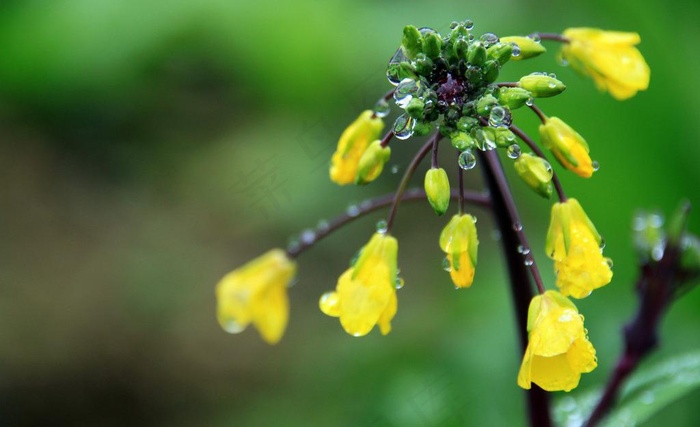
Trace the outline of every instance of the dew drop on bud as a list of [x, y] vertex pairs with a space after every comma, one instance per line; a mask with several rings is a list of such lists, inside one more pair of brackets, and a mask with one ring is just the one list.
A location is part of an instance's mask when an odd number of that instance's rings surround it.
[[515, 144], [513, 144], [507, 147], [507, 156], [512, 159], [516, 159], [520, 157], [521, 153], [521, 149], [519, 145]]
[[527, 99], [525, 103], [527, 106], [531, 106], [534, 105], [534, 99], [531, 97]]
[[601, 251], [605, 248], [606, 244], [605, 240], [601, 237], [601, 238], [600, 242], [599, 247]]
[[600, 166], [599, 167], [599, 163], [597, 161], [593, 161], [592, 163], [592, 167], [593, 171], [598, 171]]
[[461, 169], [466, 170], [470, 170], [474, 168], [476, 164], [476, 158], [470, 150], [466, 150], [459, 155], [458, 160], [458, 164]]
[[387, 232], [388, 225], [386, 220], [381, 220], [376, 223], [376, 231], [379, 233], [383, 234]]
[[521, 52], [521, 51], [520, 47], [516, 44], [513, 43], [513, 49], [511, 54], [513, 57], [517, 57], [520, 56]]
[[399, 277], [397, 277], [395, 281], [395, 288], [397, 289], [401, 289], [404, 285], [404, 279]]
[[397, 118], [394, 124], [393, 130], [396, 138], [401, 140], [405, 140], [409, 138], [413, 135], [413, 129], [415, 125], [415, 121], [412, 117], [407, 114], [403, 114]]
[[466, 20], [463, 22], [463, 26], [468, 30], [469, 30], [473, 29], [474, 25], [473, 21], [471, 20]]
[[604, 258], [603, 262], [606, 264], [609, 269], [612, 269], [613, 267], [613, 262], [611, 258]]

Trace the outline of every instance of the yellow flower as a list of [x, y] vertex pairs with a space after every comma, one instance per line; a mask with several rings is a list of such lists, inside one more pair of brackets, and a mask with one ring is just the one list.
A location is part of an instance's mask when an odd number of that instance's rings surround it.
[[397, 311], [396, 285], [397, 281], [397, 264], [398, 244], [395, 238], [387, 234], [375, 233], [367, 244], [363, 247], [355, 264], [344, 272], [340, 277], [335, 291], [328, 292], [321, 297], [319, 304], [322, 312], [333, 317], [339, 317], [341, 325], [348, 334], [355, 336], [363, 336], [370, 332], [377, 323], [383, 336], [392, 331], [390, 323]]
[[548, 117], [545, 122], [539, 126], [540, 135], [543, 145], [551, 151], [557, 159], [564, 167], [585, 178], [591, 177], [594, 171], [591, 159], [589, 155], [589, 148], [584, 138], [557, 117]]
[[449, 181], [446, 171], [442, 168], [431, 168], [426, 173], [424, 181], [424, 186], [427, 198], [430, 204], [437, 215], [443, 215], [447, 210], [451, 195]]
[[240, 333], [252, 322], [264, 339], [270, 344], [276, 344], [282, 337], [288, 320], [289, 306], [286, 288], [293, 278], [296, 271], [296, 263], [288, 258], [285, 252], [280, 249], [273, 249], [223, 277], [216, 287], [217, 305], [217, 318], [222, 328], [229, 333]]
[[557, 292], [551, 290], [533, 298], [529, 307], [527, 328], [529, 335], [529, 343], [523, 358], [517, 381], [518, 385], [525, 389], [530, 389], [533, 382], [546, 391], [569, 391], [578, 386], [581, 374], [591, 372], [597, 365], [595, 349], [587, 338], [583, 323], [583, 318], [571, 301]]
[[478, 241], [475, 220], [471, 215], [465, 214], [454, 215], [442, 232], [439, 239], [439, 244], [441, 248], [445, 253], [449, 266], [450, 275], [454, 284], [459, 288], [470, 287], [473, 281], [477, 259]]
[[551, 219], [546, 241], [546, 252], [554, 261], [554, 266], [557, 277], [556, 284], [564, 296], [572, 296], [579, 299], [588, 296], [592, 291], [609, 283], [612, 277], [612, 272], [610, 266], [610, 260], [603, 257], [601, 247], [602, 239], [576, 199], [569, 199], [563, 203], [555, 203], [552, 208]]
[[646, 90], [649, 84], [650, 70], [639, 50], [635, 47], [640, 41], [640, 36], [636, 33], [603, 31], [599, 29], [589, 28], [569, 28], [562, 34], [571, 41], [562, 47], [561, 56], [579, 73], [591, 76], [599, 89], [609, 91], [614, 98], [622, 100], [632, 97], [640, 90]]
[[358, 168], [355, 183], [359, 185], [365, 185], [375, 180], [381, 173], [385, 164], [387, 163], [390, 157], [391, 151], [390, 147], [381, 147], [381, 140], [374, 140], [364, 152], [358, 163]]
[[341, 185], [345, 185], [355, 183], [357, 176], [360, 160], [365, 151], [369, 146], [371, 142], [377, 140], [383, 128], [384, 124], [381, 118], [375, 117], [373, 111], [366, 110], [343, 132], [338, 142], [337, 148], [331, 159], [330, 177], [333, 182]]

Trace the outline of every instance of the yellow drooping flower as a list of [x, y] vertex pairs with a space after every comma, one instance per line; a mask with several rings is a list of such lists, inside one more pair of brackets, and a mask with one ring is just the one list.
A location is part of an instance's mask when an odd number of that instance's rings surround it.
[[473, 281], [477, 259], [478, 241], [475, 220], [471, 215], [465, 214], [459, 214], [454, 216], [442, 231], [439, 240], [439, 244], [442, 250], [446, 253], [446, 257], [449, 267], [450, 275], [455, 286], [461, 288], [470, 287]]
[[634, 47], [640, 42], [640, 37], [637, 33], [605, 31], [593, 28], [569, 28], [562, 34], [570, 41], [562, 46], [561, 57], [570, 63], [572, 67], [580, 73], [591, 76], [599, 89], [609, 91], [612, 96], [620, 101], [634, 96], [637, 92], [648, 88], [650, 76], [650, 69], [638, 49]]
[[366, 110], [349, 126], [345, 130], [342, 134], [338, 142], [337, 148], [331, 159], [330, 176], [331, 180], [336, 183], [342, 185], [353, 184], [356, 180], [360, 161], [365, 151], [373, 141], [377, 140], [383, 128], [384, 124], [381, 118], [375, 116], [372, 110]]
[[556, 284], [564, 296], [571, 296], [579, 299], [588, 296], [592, 291], [609, 283], [612, 278], [611, 261], [603, 257], [601, 247], [602, 239], [576, 199], [569, 199], [563, 203], [555, 203], [552, 208], [551, 219], [546, 241], [546, 252], [554, 261], [554, 266], [557, 278]]
[[281, 339], [287, 324], [289, 309], [287, 293], [287, 287], [294, 277], [296, 270], [296, 263], [290, 259], [282, 249], [273, 249], [223, 277], [216, 287], [217, 307], [217, 318], [222, 328], [229, 333], [241, 333], [251, 322], [256, 327], [264, 340], [271, 344], [275, 344]]
[[341, 325], [348, 334], [355, 336], [363, 336], [370, 332], [375, 325], [379, 325], [381, 333], [386, 336], [391, 330], [390, 323], [397, 311], [397, 300], [396, 293], [398, 244], [396, 238], [383, 233], [375, 233], [367, 244], [363, 247], [355, 264], [344, 272], [340, 277], [335, 291], [328, 292], [321, 297], [319, 304], [322, 312], [333, 317], [339, 317]]
[[582, 317], [573, 303], [558, 292], [550, 290], [541, 295], [535, 296], [529, 305], [527, 329], [529, 336], [529, 342], [523, 358], [517, 380], [518, 385], [525, 389], [530, 389], [533, 382], [546, 391], [569, 391], [578, 386], [581, 374], [590, 372], [596, 368], [597, 364], [595, 349], [587, 338]]
[[545, 122], [539, 126], [540, 135], [543, 145], [551, 151], [560, 163], [564, 167], [585, 178], [591, 177], [594, 171], [593, 163], [589, 155], [589, 148], [584, 138], [564, 122], [556, 117], [548, 117]]

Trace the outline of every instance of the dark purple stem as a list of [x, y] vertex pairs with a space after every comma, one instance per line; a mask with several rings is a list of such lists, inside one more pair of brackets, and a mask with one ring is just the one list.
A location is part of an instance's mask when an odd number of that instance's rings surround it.
[[529, 36], [532, 37], [539, 37], [541, 41], [542, 40], [555, 41], [563, 43], [570, 43], [570, 39], [567, 38], [560, 34], [556, 33], [534, 33]]
[[[522, 353], [528, 346], [527, 322], [527, 314], [530, 302], [534, 295], [530, 280], [528, 269], [523, 261], [523, 257], [518, 248], [524, 236], [513, 198], [508, 185], [500, 162], [495, 151], [478, 152], [486, 185], [490, 192], [493, 211], [497, 225], [501, 233], [502, 248], [506, 259], [510, 282], [511, 295], [515, 308], [517, 327]], [[548, 394], [533, 383], [532, 389], [526, 392], [530, 425], [534, 427], [548, 427], [552, 425], [550, 417]]]

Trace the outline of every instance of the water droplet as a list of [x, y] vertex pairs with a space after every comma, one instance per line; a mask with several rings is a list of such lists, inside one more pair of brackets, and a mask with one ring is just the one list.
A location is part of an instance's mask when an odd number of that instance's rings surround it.
[[553, 169], [548, 161], [544, 160], [543, 163], [544, 166], [546, 171], [550, 178], [554, 177], [553, 176]]
[[513, 144], [507, 147], [507, 156], [512, 159], [516, 159], [520, 157], [521, 153], [521, 149], [519, 145], [515, 144]]
[[518, 252], [524, 255], [526, 255], [530, 254], [530, 249], [527, 247], [523, 245], [519, 245], [518, 248]]
[[330, 227], [330, 225], [328, 221], [324, 220], [320, 220], [317, 225], [317, 227], [316, 227], [319, 233], [325, 233], [329, 231]]
[[378, 100], [374, 107], [374, 112], [377, 117], [382, 118], [386, 117], [390, 112], [390, 106], [387, 100], [383, 99]]
[[452, 268], [449, 260], [447, 257], [445, 257], [442, 262], [442, 267], [444, 271], [450, 272]]
[[361, 250], [358, 250], [350, 261], [349, 265], [350, 267], [354, 267], [360, 256], [361, 252]]
[[521, 50], [517, 44], [513, 43], [510, 44], [513, 46], [512, 53], [511, 52], [512, 57], [519, 57], [521, 53]]
[[613, 267], [613, 262], [611, 258], [604, 258], [603, 262], [606, 264], [609, 269], [612, 269]]
[[399, 84], [401, 80], [400, 77], [400, 63], [406, 61], [407, 59], [403, 52], [403, 50], [400, 46], [390, 60], [387, 67], [386, 74], [387, 78], [391, 84], [395, 86]]
[[299, 250], [301, 246], [299, 241], [295, 239], [290, 239], [290, 240], [287, 246], [287, 252], [291, 253], [295, 253]]
[[532, 256], [527, 254], [524, 260], [524, 265], [530, 267], [528, 266], [532, 266], [534, 264], [534, 260]]
[[548, 85], [548, 86], [550, 89], [554, 89], [556, 87], [556, 83], [554, 82], [550, 82]]
[[649, 225], [655, 228], [660, 228], [662, 227], [664, 223], [664, 219], [662, 215], [658, 213], [654, 213], [654, 214], [649, 215], [648, 220]]
[[395, 164], [396, 165], [392, 165], [390, 171], [393, 174], [397, 174], [399, 171], [399, 165]]
[[594, 172], [599, 170], [599, 166], [600, 167], [598, 162], [597, 161], [593, 161], [592, 164], [592, 168]]
[[399, 277], [396, 277], [395, 284], [395, 288], [397, 289], [401, 289], [404, 285], [404, 279]]
[[521, 223], [517, 222], [513, 224], [513, 230], [517, 232], [519, 232], [523, 230], [523, 227]]
[[534, 99], [531, 97], [529, 98], [525, 101], [525, 104], [528, 106], [530, 106], [534, 105]]
[[485, 33], [481, 35], [480, 39], [483, 43], [485, 48], [487, 48], [499, 42], [499, 40], [498, 36], [493, 33]]
[[533, 34], [534, 35], [529, 35], [528, 38], [529, 38], [535, 42], [538, 43], [542, 42], [541, 41], [541, 39], [539, 35]]
[[411, 137], [413, 133], [413, 129], [415, 125], [415, 120], [407, 114], [402, 114], [404, 115], [399, 116], [394, 123], [393, 130], [396, 138], [401, 140], [405, 140]]
[[336, 291], [330, 291], [325, 293], [320, 297], [319, 302], [319, 306], [322, 312], [327, 315], [337, 317], [340, 313], [339, 307], [340, 299]]
[[557, 77], [555, 73], [550, 73], [547, 75], [551, 78], [556, 79]]
[[227, 318], [220, 323], [222, 327], [227, 333], [236, 334], [241, 332], [245, 329], [247, 325], [244, 325], [231, 318]]
[[397, 105], [401, 108], [405, 109], [413, 98], [414, 96], [418, 94], [420, 88], [420, 84], [416, 81], [409, 78], [405, 78], [397, 86], [393, 96]]
[[458, 166], [464, 170], [470, 170], [474, 168], [476, 164], [476, 158], [470, 150], [466, 150], [459, 155], [458, 160]]
[[472, 219], [473, 223], [477, 223], [477, 218], [476, 216], [472, 216]]
[[606, 244], [605, 240], [601, 237], [599, 247], [601, 251], [602, 252], [606, 245]]
[[477, 148], [482, 151], [488, 151], [492, 150], [496, 148], [495, 133], [489, 128], [484, 129], [480, 129], [474, 132], [474, 137], [476, 149]]
[[309, 229], [306, 229], [301, 233], [300, 238], [300, 242], [304, 245], [309, 245], [313, 244], [316, 239], [316, 234], [313, 230]]
[[369, 200], [363, 200], [359, 205], [360, 210], [363, 211], [370, 209], [372, 206], [372, 202]]
[[356, 205], [352, 204], [354, 205], [347, 206], [349, 207], [346, 210], [346, 214], [351, 217], [355, 217], [359, 215], [360, 213], [360, 208]]
[[569, 64], [568, 60], [567, 60], [563, 57], [559, 59], [559, 64], [562, 66], [568, 66]]
[[471, 20], [466, 20], [463, 22], [463, 26], [468, 30], [469, 30], [473, 29], [474, 25], [473, 21]]
[[658, 244], [652, 249], [651, 254], [652, 258], [656, 261], [658, 261], [662, 259], [664, 255], [664, 246], [660, 244]]
[[459, 22], [455, 21], [452, 21], [450, 25], [450, 29], [454, 29], [456, 28], [460, 25]]
[[508, 126], [504, 122], [507, 116], [507, 112], [504, 108], [499, 106], [496, 106], [491, 109], [489, 116], [489, 125], [492, 127], [499, 127]]
[[376, 231], [379, 233], [383, 234], [387, 232], [388, 225], [386, 220], [381, 220], [376, 223]]

